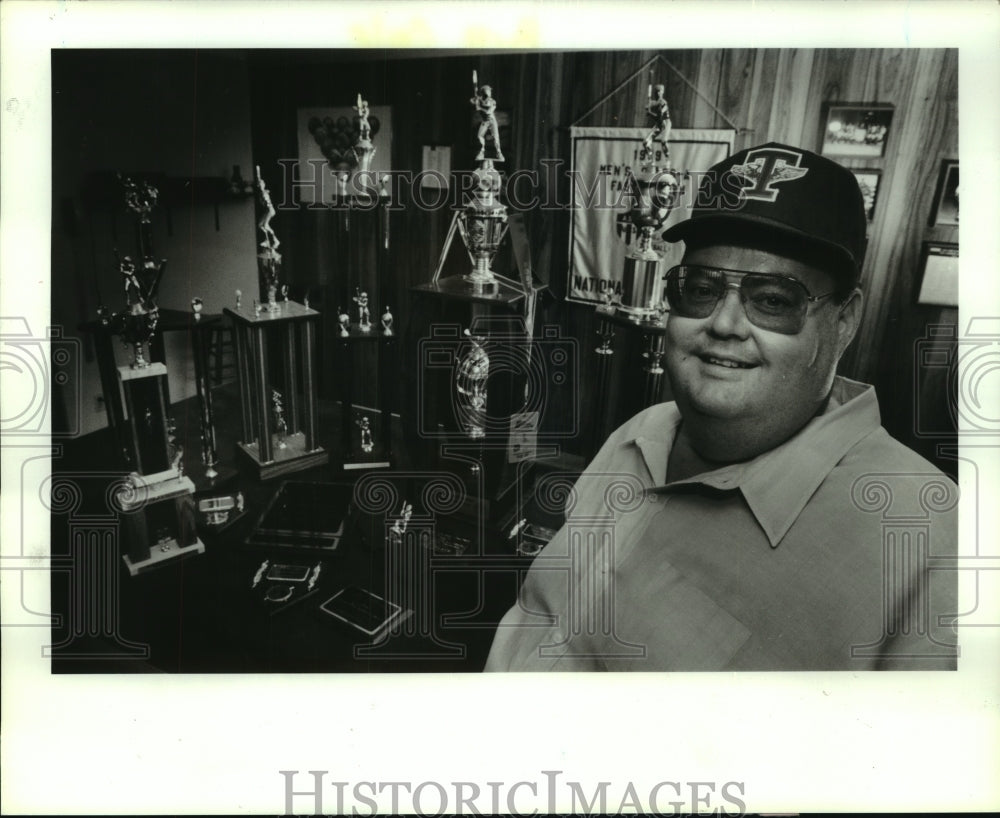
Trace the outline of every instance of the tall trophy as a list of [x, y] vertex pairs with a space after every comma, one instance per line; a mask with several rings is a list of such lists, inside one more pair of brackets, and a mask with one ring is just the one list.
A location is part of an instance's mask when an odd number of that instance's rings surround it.
[[[525, 230], [519, 220], [514, 249], [519, 269], [519, 280], [499, 275], [492, 269], [493, 260], [514, 220], [499, 197], [504, 183], [496, 164], [505, 162], [501, 146], [496, 112], [497, 102], [489, 85], [479, 85], [477, 72], [473, 71], [473, 95], [469, 100], [479, 121], [477, 134], [478, 150], [470, 193], [461, 210], [455, 213], [441, 253], [437, 268], [430, 283], [417, 288], [453, 297], [513, 304], [530, 296], [533, 290]], [[441, 275], [456, 231], [461, 234], [472, 268], [465, 274], [442, 279]]]
[[155, 334], [159, 318], [156, 296], [167, 262], [155, 259], [152, 250], [152, 214], [158, 199], [158, 190], [148, 183], [122, 178], [126, 206], [136, 217], [138, 264], [129, 256], [120, 257], [118, 262], [125, 293], [125, 308], [110, 318], [111, 327], [133, 351], [134, 357], [130, 365], [118, 367], [118, 375], [125, 401], [130, 441], [128, 459], [134, 470], [113, 492], [122, 528], [123, 560], [132, 576], [177, 559], [204, 552], [204, 544], [197, 538], [193, 510], [194, 484], [184, 473], [183, 448], [178, 442], [175, 425], [170, 417], [166, 365], [160, 361], [146, 361], [143, 350]]
[[281, 256], [278, 250], [280, 242], [270, 224], [276, 213], [258, 165], [256, 171], [256, 185], [263, 212], [258, 224], [263, 236], [257, 257], [260, 287], [260, 302], [267, 305], [264, 309], [275, 313], [279, 308], [277, 297], [280, 284]]
[[[628, 208], [617, 216], [616, 231], [625, 246], [621, 299], [615, 302], [606, 294], [605, 303], [597, 306], [599, 346], [595, 347], [597, 368], [596, 389], [599, 395], [609, 388], [614, 348], [615, 326], [641, 330], [641, 353], [644, 382], [639, 409], [657, 402], [662, 391], [665, 324], [660, 264], [668, 249], [661, 238], [664, 223], [680, 201], [684, 191], [681, 182], [682, 175], [671, 166], [669, 143], [671, 127], [669, 108], [663, 84], [649, 84], [647, 93], [646, 116], [652, 126], [640, 143], [638, 170], [630, 172], [626, 182], [629, 201]], [[594, 452], [605, 437], [607, 404], [599, 404], [591, 432], [591, 447]]]
[[136, 217], [136, 233], [139, 262], [135, 263], [131, 256], [119, 257], [118, 262], [125, 298], [125, 308], [112, 316], [110, 323], [125, 345], [133, 350], [132, 369], [142, 369], [150, 366], [144, 355], [144, 348], [154, 336], [159, 318], [156, 296], [166, 265], [166, 259], [156, 260], [153, 256], [151, 214], [157, 203], [158, 193], [156, 188], [145, 182], [138, 183], [127, 177], [122, 179], [127, 207]]
[[660, 237], [664, 223], [679, 201], [683, 192], [679, 175], [671, 166], [669, 148], [670, 120], [669, 107], [664, 95], [664, 85], [649, 85], [647, 108], [647, 117], [652, 120], [652, 128], [643, 140], [639, 156], [641, 163], [638, 172], [632, 172], [629, 179], [630, 207], [617, 218], [617, 233], [626, 246], [623, 274], [623, 294], [619, 310], [633, 321], [659, 323], [662, 318], [662, 278], [658, 268], [667, 248]]
[[[261, 304], [256, 300], [252, 311], [243, 310], [241, 302], [242, 291], [236, 290], [236, 309], [224, 308], [223, 312], [231, 321], [235, 342], [240, 400], [241, 432], [236, 448], [262, 481], [329, 462], [329, 454], [318, 442], [318, 406], [316, 393], [315, 350], [320, 312], [287, 298], [287, 287], [280, 284], [281, 254], [277, 251], [280, 243], [270, 223], [276, 213], [258, 166], [256, 173], [262, 216], [257, 224], [263, 235], [257, 258], [261, 289]], [[279, 360], [280, 366], [277, 375], [271, 370]]]
[[[468, 192], [453, 216], [431, 281], [415, 286], [412, 291], [426, 295], [413, 309], [423, 311], [420, 323], [430, 328], [416, 349], [416, 395], [420, 410], [416, 422], [421, 439], [428, 442], [425, 457], [449, 469], [466, 484], [467, 501], [459, 515], [480, 521], [499, 522], [515, 499], [537, 449], [533, 442], [540, 414], [528, 400], [532, 374], [541, 363], [534, 358], [534, 329], [539, 285], [533, 273], [525, 215], [507, 207], [502, 198], [504, 182], [500, 167], [514, 156], [511, 145], [501, 145], [497, 100], [492, 86], [480, 83], [477, 70], [472, 72], [472, 96], [462, 101], [471, 106], [476, 125], [471, 144], [474, 167], [461, 187]], [[449, 253], [459, 236], [468, 256], [453, 260], [454, 273], [443, 276]]]
[[[470, 101], [481, 120], [477, 136], [480, 146], [476, 159], [480, 164], [473, 172], [475, 182], [471, 196], [459, 216], [458, 225], [473, 267], [465, 277], [477, 292], [481, 292], [484, 285], [492, 285], [497, 282], [491, 267], [491, 263], [508, 229], [507, 208], [497, 199], [502, 183], [500, 174], [494, 166], [494, 162], [503, 162], [496, 112], [497, 103], [492, 94], [492, 88], [488, 85], [479, 86], [477, 72], [473, 70], [474, 93]], [[486, 155], [486, 135], [491, 136], [494, 156], [488, 159]]]
[[[381, 304], [392, 286], [390, 275], [390, 191], [385, 187], [389, 177], [372, 170], [372, 163], [377, 151], [371, 136], [378, 133], [379, 121], [371, 114], [368, 100], [358, 92], [355, 106], [355, 142], [349, 151], [356, 160], [352, 178], [345, 170], [338, 173], [334, 207], [339, 211], [337, 243], [340, 297], [348, 309], [338, 309], [337, 348], [338, 390], [341, 407], [341, 453], [344, 470], [390, 468], [393, 462], [391, 422], [395, 388], [394, 379], [396, 348], [392, 327], [393, 317], [387, 305], [379, 320]], [[353, 371], [374, 366], [374, 377], [366, 380], [364, 393], [356, 394]], [[374, 217], [374, 270], [368, 262], [366, 224]], [[374, 404], [378, 407], [368, 415], [358, 404]]]

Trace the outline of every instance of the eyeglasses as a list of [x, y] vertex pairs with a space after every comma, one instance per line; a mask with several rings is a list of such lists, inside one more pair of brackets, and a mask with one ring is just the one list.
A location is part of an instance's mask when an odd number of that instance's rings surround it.
[[834, 292], [813, 296], [800, 280], [779, 274], [745, 272], [693, 265], [677, 265], [666, 272], [666, 297], [673, 313], [686, 318], [705, 318], [711, 316], [728, 289], [733, 288], [739, 292], [746, 316], [753, 326], [791, 336], [800, 332], [805, 325], [809, 303], [831, 296]]

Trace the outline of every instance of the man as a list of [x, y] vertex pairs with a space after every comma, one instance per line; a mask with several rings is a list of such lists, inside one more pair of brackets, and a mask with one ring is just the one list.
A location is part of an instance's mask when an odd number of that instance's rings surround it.
[[834, 162], [806, 151], [772, 143], [741, 152], [708, 171], [690, 218], [665, 231], [665, 240], [686, 242], [682, 263], [667, 272], [666, 362], [675, 401], [646, 409], [613, 433], [568, 495], [565, 525], [531, 565], [518, 600], [498, 628], [486, 670], [717, 670], [943, 669], [955, 667], [956, 573], [948, 567], [957, 545], [957, 487], [935, 468], [882, 430], [874, 388], [836, 376], [835, 369], [861, 321], [862, 297], [858, 284], [865, 246], [863, 198], [852, 174]]

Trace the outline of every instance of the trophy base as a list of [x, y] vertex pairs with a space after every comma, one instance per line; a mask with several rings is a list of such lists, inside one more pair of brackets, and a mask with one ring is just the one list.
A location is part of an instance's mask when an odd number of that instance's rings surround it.
[[304, 433], [297, 432], [286, 436], [284, 448], [280, 446], [276, 435], [272, 435], [272, 459], [268, 461], [261, 460], [258, 442], [246, 443], [238, 443], [238, 449], [250, 462], [255, 469], [259, 479], [263, 481], [316, 466], [329, 463], [329, 454], [324, 448], [318, 447], [310, 451], [306, 449]]
[[525, 298], [523, 291], [499, 278], [494, 279], [489, 287], [475, 284], [466, 277], [456, 275], [415, 286], [413, 291], [433, 293], [448, 298], [465, 301], [510, 306], [516, 305]]
[[353, 458], [342, 463], [344, 471], [351, 470], [388, 469], [392, 467], [392, 462], [387, 459], [380, 460], [378, 459], [368, 460]]
[[213, 469], [207, 469], [202, 463], [197, 463], [185, 468], [185, 475], [189, 477], [194, 485], [195, 495], [201, 495], [218, 490], [232, 482], [239, 474], [238, 470], [232, 467], [216, 463]]
[[162, 543], [158, 543], [150, 548], [150, 556], [145, 559], [134, 561], [127, 555], [122, 557], [131, 577], [146, 572], [173, 561], [205, 552], [205, 545], [198, 539], [192, 544], [185, 546], [180, 546], [174, 538]]
[[617, 313], [621, 317], [626, 319], [630, 322], [641, 326], [646, 325], [653, 327], [664, 327], [665, 325], [662, 314], [658, 310], [647, 308], [619, 307]]

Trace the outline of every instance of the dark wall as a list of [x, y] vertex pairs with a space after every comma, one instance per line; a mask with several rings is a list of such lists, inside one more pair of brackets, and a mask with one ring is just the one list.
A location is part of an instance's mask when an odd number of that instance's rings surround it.
[[[349, 51], [151, 52], [64, 52], [54, 57], [53, 203], [77, 196], [82, 179], [90, 169], [156, 169], [170, 173], [227, 176], [233, 164], [260, 165], [276, 199], [291, 201], [279, 160], [297, 158], [296, 110], [304, 106], [351, 106], [360, 90], [372, 105], [392, 105], [392, 169], [420, 171], [422, 145], [451, 145], [453, 171], [473, 167], [474, 130], [470, 102], [472, 69], [488, 84], [511, 121], [504, 133], [505, 171], [542, 170], [542, 159], [568, 159], [570, 125], [640, 125], [648, 81], [666, 82], [674, 127], [739, 127], [736, 148], [776, 140], [818, 151], [825, 102], [882, 102], [895, 106], [885, 157], [844, 162], [883, 173], [864, 273], [867, 302], [864, 324], [842, 367], [843, 374], [876, 383], [889, 432], [935, 458], [939, 439], [921, 437], [916, 415], [930, 417], [949, 401], [944, 377], [918, 372], [914, 349], [935, 324], [957, 325], [956, 310], [916, 306], [914, 295], [923, 240], [957, 240], [957, 228], [926, 226], [941, 158], [957, 158], [957, 54], [956, 50], [880, 49], [682, 50], [619, 52], [433, 52], [371, 50]], [[580, 379], [571, 387], [552, 387], [552, 413], [563, 416], [574, 401], [587, 419], [596, 397], [609, 404], [611, 418], [626, 414], [639, 387], [634, 370], [620, 370], [608, 395], [593, 395], [595, 324], [592, 307], [564, 303], [569, 221], [567, 209], [536, 209], [526, 214], [534, 267], [554, 297], [542, 301], [538, 323], [555, 325], [580, 344]], [[237, 285], [252, 291], [256, 235], [253, 206], [246, 200], [223, 212], [219, 232], [205, 208], [174, 215], [174, 236], [159, 238], [172, 267], [163, 303], [183, 308], [195, 283], [224, 305]], [[286, 274], [297, 297], [308, 289], [313, 303], [331, 313], [349, 297], [348, 278], [374, 289], [373, 225], [360, 214], [353, 219], [354, 264], [351, 270], [333, 211], [302, 208], [281, 209], [272, 224], [282, 241]], [[432, 277], [452, 216], [450, 209], [418, 207], [405, 188], [391, 223], [390, 282], [375, 295], [376, 308], [391, 303], [407, 350], [435, 316], [409, 290]], [[94, 252], [85, 242], [60, 235], [54, 227], [54, 311], [66, 325], [93, 315], [96, 304], [90, 281], [96, 274], [111, 289], [108, 248]], [[539, 196], [544, 200], [568, 202], [568, 179], [539, 174]], [[327, 396], [337, 391], [328, 340], [322, 387]], [[356, 393], [361, 403], [377, 400], [362, 366]], [[461, 247], [455, 246], [446, 271], [458, 271], [465, 264]], [[630, 79], [651, 57], [666, 60]], [[569, 446], [585, 454], [587, 434]], [[936, 343], [953, 351], [946, 336], [938, 333]], [[414, 368], [404, 356], [401, 379]], [[636, 352], [622, 348], [621, 357], [636, 359]], [[92, 412], [90, 428], [102, 422]]]
[[[738, 126], [736, 149], [773, 140], [818, 150], [825, 102], [880, 102], [895, 106], [892, 129], [883, 158], [842, 160], [847, 166], [875, 169], [882, 173], [864, 273], [867, 307], [859, 336], [840, 367], [843, 374], [876, 384], [887, 426], [894, 435], [935, 459], [937, 443], [920, 437], [911, 396], [925, 404], [924, 415], [946, 402], [946, 393], [927, 385], [915, 371], [914, 346], [933, 324], [957, 322], [956, 310], [916, 306], [914, 291], [923, 240], [957, 240], [957, 228], [927, 228], [940, 158], [957, 158], [957, 52], [953, 50], [793, 50], [714, 49], [681, 51], [485, 53], [425, 56], [419, 52], [271, 52], [254, 54], [251, 60], [254, 155], [264, 165], [296, 155], [295, 110], [301, 106], [350, 104], [360, 89], [371, 102], [393, 107], [393, 169], [420, 171], [422, 144], [451, 145], [453, 171], [473, 167], [473, 143], [469, 102], [472, 69], [493, 86], [499, 109], [510, 113], [510, 127], [505, 132], [506, 171], [538, 170], [541, 201], [568, 202], [570, 193], [565, 174], [545, 174], [542, 159], [568, 159], [570, 125], [633, 125], [641, 123], [648, 81], [666, 82], [674, 127], [704, 128]], [[537, 209], [526, 215], [535, 269], [556, 297], [542, 301], [539, 323], [553, 324], [580, 343], [581, 367], [575, 390], [552, 388], [552, 411], [565, 414], [571, 400], [592, 407], [596, 321], [591, 307], [564, 302], [569, 214], [565, 208]], [[397, 304], [404, 325], [422, 310], [407, 295], [409, 288], [431, 278], [452, 216], [448, 210], [418, 208], [404, 193], [405, 210], [393, 216], [392, 286], [381, 301]], [[293, 276], [329, 289], [342, 278], [332, 214], [302, 210], [284, 224], [293, 240]], [[641, 385], [637, 347], [620, 337], [619, 358], [632, 364], [618, 368], [607, 396], [612, 423], [630, 414]], [[630, 76], [656, 55], [666, 59], [630, 80]], [[585, 433], [573, 448], [586, 454]]]
[[[155, 255], [168, 260], [158, 299], [161, 307], [188, 310], [192, 296], [203, 298], [206, 313], [216, 313], [231, 303], [236, 287], [249, 293], [256, 280], [254, 211], [251, 198], [220, 198], [191, 195], [187, 180], [227, 180], [235, 164], [248, 174], [251, 163], [248, 71], [245, 56], [240, 52], [73, 50], [55, 50], [52, 57], [53, 133], [52, 321], [74, 337], [81, 322], [95, 319], [101, 302], [118, 311], [124, 302], [115, 253], [135, 254], [134, 217], [126, 211], [114, 174], [153, 179], [163, 188], [160, 205], [153, 211], [153, 247]], [[80, 412], [82, 433], [106, 426], [93, 347], [82, 334], [84, 354]], [[167, 333], [165, 339], [172, 399], [194, 395], [193, 367], [185, 333]], [[176, 191], [167, 196], [168, 179]]]

